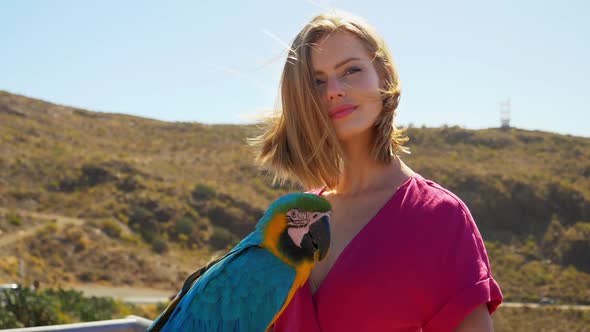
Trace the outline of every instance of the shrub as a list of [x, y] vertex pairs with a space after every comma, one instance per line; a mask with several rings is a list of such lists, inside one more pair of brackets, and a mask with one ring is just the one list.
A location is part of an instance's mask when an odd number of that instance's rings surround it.
[[190, 236], [192, 233], [195, 225], [193, 220], [188, 217], [182, 217], [176, 220], [175, 230], [178, 235], [181, 235]]
[[54, 299], [42, 293], [37, 294], [26, 288], [20, 288], [17, 290], [0, 292], [0, 322], [6, 326], [0, 326], [0, 328], [22, 327], [50, 325], [59, 324], [57, 312], [55, 309], [56, 304]]
[[80, 321], [93, 321], [111, 319], [112, 315], [116, 308], [116, 302], [111, 298], [94, 297], [86, 298], [80, 291], [57, 289], [58, 290], [49, 289], [44, 292], [48, 296], [54, 298], [57, 305], [61, 312]]
[[151, 243], [152, 244], [152, 248], [156, 253], [161, 254], [167, 251], [168, 250], [168, 246], [167, 242], [163, 239], [159, 237], [155, 237]]
[[6, 310], [0, 310], [0, 329], [9, 328], [21, 328], [25, 325], [21, 323], [14, 314], [13, 312]]
[[52, 220], [43, 226], [38, 232], [38, 236], [48, 235], [50, 234], [54, 234], [56, 233], [58, 228], [57, 224], [55, 220]]
[[103, 232], [109, 236], [113, 238], [119, 238], [121, 234], [122, 230], [120, 225], [115, 221], [110, 219], [106, 219], [101, 222], [100, 227]]
[[142, 184], [139, 181], [138, 177], [134, 175], [130, 175], [121, 180], [117, 183], [117, 188], [122, 191], [127, 192], [131, 192], [139, 189], [143, 189], [144, 188]]
[[543, 237], [542, 243], [543, 251], [544, 255], [554, 261], [560, 262], [562, 258], [562, 253], [559, 244], [562, 238], [565, 231], [564, 227], [561, 223], [556, 215], [553, 215], [551, 221], [548, 226]]
[[570, 264], [585, 272], [590, 273], [590, 223], [579, 222], [566, 230], [562, 242], [561, 248], [563, 255], [563, 264]]
[[10, 213], [12, 214], [8, 214], [7, 217], [9, 223], [14, 226], [20, 226], [22, 223], [22, 218], [20, 215], [15, 213]]
[[155, 219], [154, 215], [151, 211], [141, 207], [135, 206], [137, 207], [133, 207], [131, 215], [129, 218], [129, 225], [132, 229], [136, 231], [148, 242], [152, 242], [158, 233], [158, 224]]
[[207, 185], [203, 184], [197, 184], [194, 189], [192, 193], [193, 198], [199, 200], [208, 200], [213, 198], [217, 195], [216, 194], [215, 190], [211, 187]]
[[129, 244], [138, 245], [141, 241], [139, 236], [135, 234], [130, 233], [126, 234], [125, 233], [121, 235], [121, 238], [124, 242]]
[[209, 244], [215, 249], [224, 249], [230, 246], [235, 245], [238, 241], [238, 237], [225, 228], [221, 227], [214, 226], [212, 234], [209, 240]]
[[152, 212], [144, 208], [137, 206], [136, 206], [132, 208], [131, 214], [129, 218], [129, 226], [134, 227], [138, 226], [144, 223], [146, 220], [153, 219], [154, 217]]

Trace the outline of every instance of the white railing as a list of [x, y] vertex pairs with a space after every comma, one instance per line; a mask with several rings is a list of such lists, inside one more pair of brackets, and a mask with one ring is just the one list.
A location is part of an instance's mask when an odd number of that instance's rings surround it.
[[80, 323], [58, 325], [34, 327], [0, 330], [3, 332], [38, 332], [42, 331], [79, 332], [101, 332], [105, 331], [112, 332], [145, 332], [147, 328], [151, 325], [152, 321], [141, 317], [131, 315], [123, 319], [105, 320], [101, 321]]

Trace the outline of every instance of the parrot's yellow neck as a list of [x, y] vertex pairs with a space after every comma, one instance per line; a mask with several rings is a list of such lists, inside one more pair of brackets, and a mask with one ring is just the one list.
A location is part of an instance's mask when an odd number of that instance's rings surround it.
[[[312, 261], [304, 261], [297, 264], [280, 252], [278, 248], [280, 237], [286, 230], [287, 223], [284, 221], [285, 216], [279, 214], [270, 221], [264, 232], [264, 238], [262, 246], [273, 253], [277, 257], [295, 269], [296, 273], [295, 279], [286, 299], [284, 304], [275, 316], [269, 326], [272, 326], [278, 317], [280, 316], [292, 299], [297, 290], [305, 284], [309, 277], [314, 264]], [[278, 218], [282, 218], [283, 220], [275, 220]]]
[[271, 322], [265, 331], [269, 331], [270, 328], [276, 321], [288, 306], [296, 292], [305, 284], [309, 277], [314, 264], [307, 262], [296, 267], [297, 274], [293, 284], [283, 305], [281, 308], [273, 318]]

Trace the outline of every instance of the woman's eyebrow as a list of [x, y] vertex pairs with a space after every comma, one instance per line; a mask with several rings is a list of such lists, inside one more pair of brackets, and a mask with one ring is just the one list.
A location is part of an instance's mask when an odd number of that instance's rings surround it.
[[[361, 60], [361, 59], [356, 57], [353, 57], [346, 59], [338, 63], [334, 66], [334, 69], [338, 69], [338, 68], [343, 66], [352, 61]], [[314, 74], [319, 74], [324, 73], [320, 70], [316, 70], [315, 69]]]

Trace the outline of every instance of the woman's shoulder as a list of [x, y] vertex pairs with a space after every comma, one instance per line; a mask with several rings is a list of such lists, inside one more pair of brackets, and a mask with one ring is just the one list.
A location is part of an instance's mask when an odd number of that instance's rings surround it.
[[467, 241], [474, 238], [481, 238], [477, 225], [466, 204], [452, 191], [431, 180], [425, 179], [420, 176], [415, 176], [405, 195], [401, 208], [400, 215], [407, 230], [420, 233], [426, 243], [429, 243], [431, 248], [447, 248], [457, 244], [458, 239]]
[[432, 180], [422, 177], [419, 173], [414, 173], [403, 198], [403, 203], [407, 211], [422, 214], [446, 216], [453, 215], [471, 215], [466, 205], [455, 193]]

